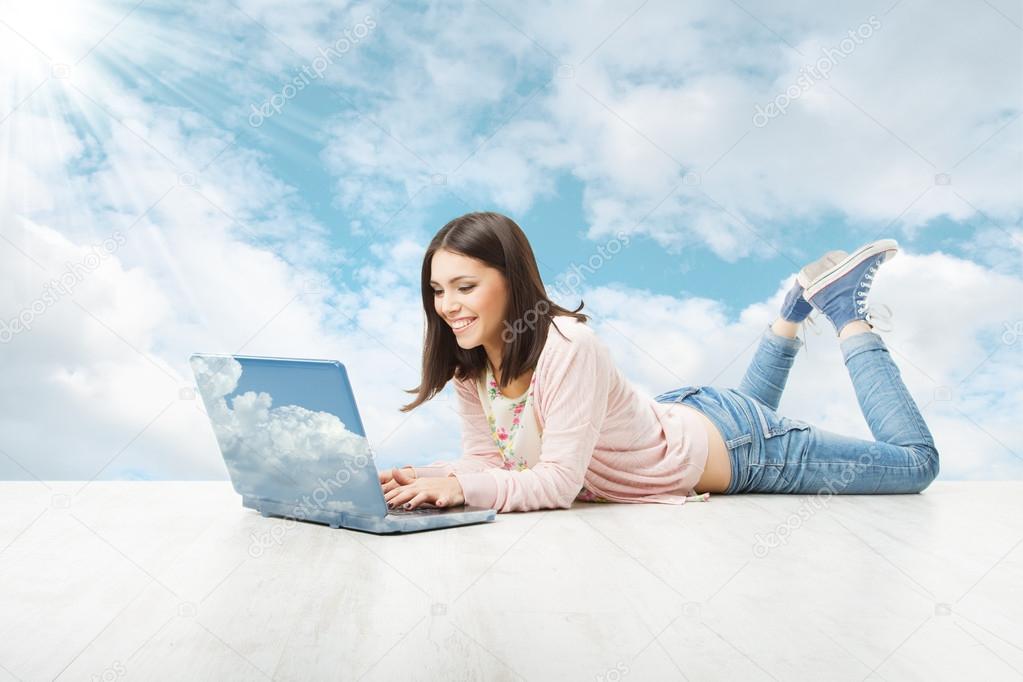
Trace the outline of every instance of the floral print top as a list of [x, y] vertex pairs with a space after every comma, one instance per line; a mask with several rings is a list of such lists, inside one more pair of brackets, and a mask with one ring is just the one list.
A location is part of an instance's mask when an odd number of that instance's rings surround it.
[[[533, 396], [536, 378], [534, 374], [526, 393], [514, 399], [502, 395], [488, 361], [484, 381], [479, 387], [480, 397], [493, 439], [502, 457], [504, 469], [520, 471], [530, 468], [538, 462], [542, 443], [542, 430], [537, 421]], [[583, 487], [575, 499], [588, 502], [610, 502]]]
[[523, 471], [535, 464], [539, 459], [542, 432], [536, 419], [533, 396], [536, 378], [534, 375], [525, 394], [514, 399], [506, 397], [501, 392], [488, 362], [484, 381], [485, 388], [481, 387], [481, 400], [490, 428], [493, 439], [504, 461], [503, 469]]

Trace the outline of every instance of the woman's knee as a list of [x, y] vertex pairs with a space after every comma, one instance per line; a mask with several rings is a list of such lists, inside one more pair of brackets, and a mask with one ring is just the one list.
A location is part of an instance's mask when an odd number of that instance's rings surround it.
[[919, 462], [917, 484], [914, 488], [913, 492], [920, 492], [928, 487], [938, 476], [940, 472], [940, 457], [938, 451], [932, 443], [912, 447], [913, 451]]

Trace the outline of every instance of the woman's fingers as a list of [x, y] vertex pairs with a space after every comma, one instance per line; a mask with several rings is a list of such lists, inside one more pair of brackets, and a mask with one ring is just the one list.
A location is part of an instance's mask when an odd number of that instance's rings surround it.
[[405, 489], [398, 489], [391, 497], [387, 499], [388, 506], [391, 508], [397, 508], [412, 498], [416, 492]]
[[398, 488], [384, 496], [390, 508], [402, 506], [407, 504], [410, 509], [418, 506], [424, 503], [432, 502], [438, 493], [422, 489], [410, 485]]
[[436, 496], [436, 493], [432, 493], [424, 490], [415, 495], [406, 505], [408, 508], [413, 509], [424, 503], [429, 503], [433, 502]]
[[414, 467], [409, 466], [401, 468], [395, 467], [377, 472], [380, 485], [384, 485], [392, 481], [397, 481], [398, 485], [406, 484], [418, 479], [415, 474]]
[[417, 478], [414, 474], [414, 469], [410, 472], [408, 468], [393, 468], [394, 479], [400, 484], [405, 485], [412, 483]]
[[403, 479], [404, 472], [400, 472], [395, 480], [383, 486], [385, 500], [390, 508], [395, 508], [405, 505], [410, 509], [415, 508], [425, 503], [434, 503], [440, 498], [444, 498], [446, 504], [450, 503], [454, 489], [450, 480], [436, 477], [428, 477], [421, 479]]
[[397, 486], [385, 494], [385, 501], [393, 507], [397, 506], [411, 499], [418, 491], [411, 486]]

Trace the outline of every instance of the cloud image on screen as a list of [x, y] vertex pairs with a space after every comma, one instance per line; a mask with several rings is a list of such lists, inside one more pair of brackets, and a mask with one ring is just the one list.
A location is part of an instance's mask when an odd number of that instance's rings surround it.
[[[243, 365], [231, 356], [216, 357], [192, 357], [191, 365], [217, 440], [237, 491], [244, 495], [297, 504], [304, 508], [332, 511], [354, 511], [361, 491], [375, 490], [365, 484], [368, 478], [376, 485], [377, 479], [368, 442], [364, 436], [352, 432], [337, 415], [292, 404], [275, 406], [271, 390], [248, 390], [237, 392], [243, 373]], [[372, 499], [361, 500], [368, 505]]]

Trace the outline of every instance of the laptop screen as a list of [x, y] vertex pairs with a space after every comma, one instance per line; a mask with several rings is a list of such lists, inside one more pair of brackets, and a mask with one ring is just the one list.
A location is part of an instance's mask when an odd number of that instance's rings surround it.
[[196, 354], [189, 360], [205, 407], [236, 491], [243, 495], [295, 506], [297, 518], [304, 518], [303, 510], [380, 514], [387, 513], [371, 452], [344, 366], [338, 362]]

